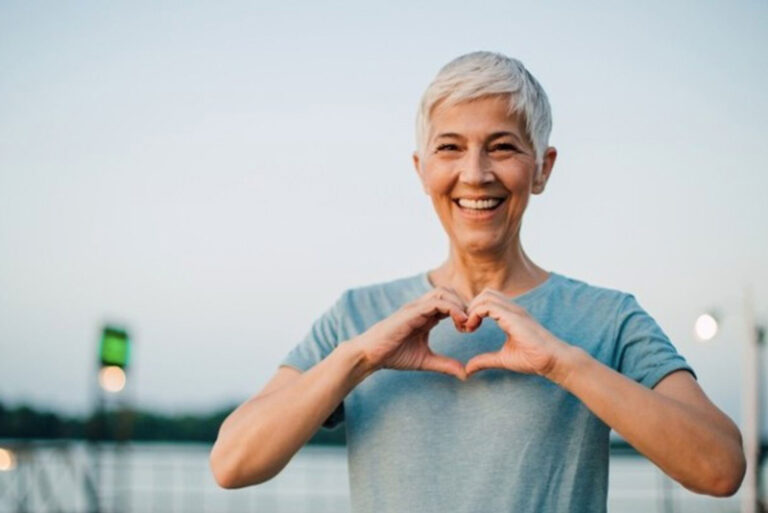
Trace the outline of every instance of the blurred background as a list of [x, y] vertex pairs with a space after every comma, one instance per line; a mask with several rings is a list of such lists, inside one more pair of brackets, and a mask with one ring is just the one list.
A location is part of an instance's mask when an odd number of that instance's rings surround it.
[[440, 2], [362, 4], [353, 2], [0, 2], [0, 512], [43, 511], [349, 511], [344, 427], [320, 432], [273, 481], [241, 490], [219, 490], [208, 469], [207, 455], [223, 417], [268, 382], [281, 360], [343, 289], [414, 274], [437, 266], [447, 257], [448, 241], [412, 166], [415, 113], [421, 94], [443, 63], [474, 49], [498, 51], [520, 59], [547, 90], [554, 115], [550, 142], [559, 153], [546, 193], [531, 198], [521, 233], [526, 253], [542, 267], [600, 286], [632, 292], [695, 369], [705, 393], [741, 427], [752, 455], [749, 478], [734, 497], [714, 498], [688, 492], [614, 435], [608, 511], [756, 512], [766, 473], [756, 473], [758, 448], [766, 441], [764, 327], [768, 318], [768, 147], [763, 139], [768, 131], [768, 5], [765, 1], [604, 3]]

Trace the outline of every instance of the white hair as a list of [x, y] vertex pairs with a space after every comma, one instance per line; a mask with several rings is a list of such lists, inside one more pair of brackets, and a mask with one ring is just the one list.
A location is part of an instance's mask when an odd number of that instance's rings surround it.
[[430, 125], [432, 111], [439, 102], [450, 105], [488, 95], [509, 94], [509, 116], [515, 113], [521, 114], [525, 124], [526, 135], [534, 148], [538, 175], [540, 171], [544, 152], [547, 147], [552, 123], [550, 105], [545, 91], [536, 79], [519, 60], [495, 52], [477, 51], [459, 56], [442, 67], [425, 91], [422, 97], [416, 119], [416, 141], [418, 154], [423, 156]]

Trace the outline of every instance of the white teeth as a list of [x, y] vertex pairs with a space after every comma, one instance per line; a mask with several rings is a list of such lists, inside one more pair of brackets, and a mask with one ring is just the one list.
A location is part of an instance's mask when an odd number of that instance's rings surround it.
[[473, 200], [462, 198], [458, 200], [459, 205], [464, 208], [476, 209], [480, 210], [487, 209], [491, 209], [495, 207], [504, 200], [499, 199]]

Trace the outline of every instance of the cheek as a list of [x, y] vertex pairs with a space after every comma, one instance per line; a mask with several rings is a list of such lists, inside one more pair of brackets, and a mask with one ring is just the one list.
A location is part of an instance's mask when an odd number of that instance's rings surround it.
[[533, 176], [533, 171], [525, 168], [514, 168], [508, 170], [502, 175], [500, 177], [506, 188], [513, 192], [518, 191], [528, 191], [531, 185]]
[[440, 172], [427, 170], [424, 174], [424, 183], [425, 185], [432, 195], [437, 195], [450, 194], [453, 186], [454, 180], [450, 172]]

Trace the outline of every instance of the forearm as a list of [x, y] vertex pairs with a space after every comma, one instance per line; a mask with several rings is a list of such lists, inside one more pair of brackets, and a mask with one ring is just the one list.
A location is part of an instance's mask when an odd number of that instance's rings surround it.
[[211, 464], [226, 488], [238, 488], [263, 482], [273, 477], [282, 470], [296, 452], [306, 443], [350, 391], [367, 377], [371, 372], [356, 344], [351, 341], [341, 344], [327, 357], [285, 386], [265, 395], [253, 398], [239, 406], [223, 423], [211, 453]]
[[671, 477], [692, 491], [714, 495], [727, 488], [728, 472], [739, 464], [733, 460], [741, 451], [732, 435], [696, 409], [649, 389], [600, 362], [578, 347], [571, 346], [557, 369], [549, 378], [580, 399], [589, 409]]

